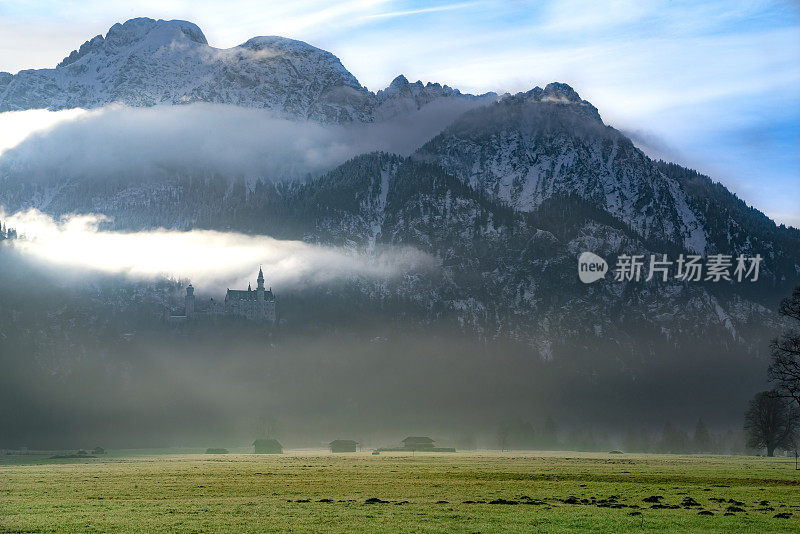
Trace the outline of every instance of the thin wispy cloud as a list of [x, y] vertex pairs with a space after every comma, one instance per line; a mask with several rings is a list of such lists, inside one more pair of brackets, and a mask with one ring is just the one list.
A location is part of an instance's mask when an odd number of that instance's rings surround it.
[[466, 3], [444, 5], [424, 8], [414, 9], [402, 11], [396, 11], [373, 14], [362, 17], [367, 20], [372, 19], [385, 19], [415, 15], [419, 15], [431, 13], [437, 13], [447, 11], [453, 11], [479, 5], [481, 2], [464, 2]]

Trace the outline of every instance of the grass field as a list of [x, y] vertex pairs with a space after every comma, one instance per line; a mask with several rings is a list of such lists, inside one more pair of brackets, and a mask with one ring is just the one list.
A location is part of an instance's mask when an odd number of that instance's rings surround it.
[[[749, 532], [800, 531], [800, 473], [790, 458], [549, 453], [382, 454], [356, 453], [334, 455], [306, 451], [277, 455], [132, 455], [76, 460], [44, 460], [33, 457], [7, 457], [0, 459], [0, 532], [91, 532], [95, 531], [192, 532], [303, 532], [558, 532], [573, 531], [618, 532], [643, 530]], [[702, 509], [714, 515], [700, 515]]]

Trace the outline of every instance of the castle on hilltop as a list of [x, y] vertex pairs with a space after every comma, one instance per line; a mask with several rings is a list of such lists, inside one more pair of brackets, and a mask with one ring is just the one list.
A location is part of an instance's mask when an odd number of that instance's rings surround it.
[[247, 290], [237, 290], [227, 289], [224, 302], [218, 302], [212, 298], [198, 305], [194, 293], [194, 287], [190, 284], [186, 289], [184, 313], [180, 315], [170, 315], [168, 319], [170, 323], [177, 323], [194, 320], [204, 317], [227, 316], [242, 317], [252, 321], [272, 324], [276, 322], [276, 306], [275, 296], [271, 288], [265, 289], [263, 270], [259, 268], [257, 286], [254, 291], [249, 284]]

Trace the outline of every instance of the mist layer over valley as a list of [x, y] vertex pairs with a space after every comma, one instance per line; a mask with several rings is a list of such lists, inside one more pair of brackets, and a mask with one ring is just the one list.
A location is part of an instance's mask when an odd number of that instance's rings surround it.
[[[639, 332], [635, 342], [655, 353], [648, 359], [622, 361], [613, 341], [573, 338], [554, 348], [553, 361], [536, 356], [527, 344], [504, 336], [492, 339], [461, 326], [457, 314], [447, 314], [434, 321], [411, 299], [364, 299], [362, 281], [330, 281], [325, 288], [288, 288], [279, 295], [281, 326], [270, 330], [246, 321], [222, 318], [177, 328], [162, 321], [163, 304], [180, 302], [183, 291], [178, 281], [140, 281], [95, 273], [91, 278], [42, 266], [6, 249], [2, 256], [4, 279], [1, 296], [6, 312], [2, 317], [4, 368], [1, 400], [5, 447], [78, 448], [95, 442], [117, 448], [183, 446], [243, 446], [270, 425], [288, 447], [319, 446], [337, 436], [352, 436], [366, 446], [389, 446], [409, 432], [434, 435], [444, 445], [495, 447], [497, 425], [516, 421], [533, 423], [540, 431], [548, 417], [558, 422], [562, 446], [592, 449], [618, 445], [627, 431], [644, 429], [655, 440], [665, 421], [689, 429], [701, 414], [721, 432], [730, 428], [731, 395], [743, 396], [762, 382], [757, 371], [762, 362], [741, 349], [718, 353], [713, 343], [674, 345], [651, 333]], [[528, 438], [516, 447], [547, 446]], [[706, 378], [709, 367], [718, 370], [712, 383]], [[200, 300], [215, 293], [200, 292]]]

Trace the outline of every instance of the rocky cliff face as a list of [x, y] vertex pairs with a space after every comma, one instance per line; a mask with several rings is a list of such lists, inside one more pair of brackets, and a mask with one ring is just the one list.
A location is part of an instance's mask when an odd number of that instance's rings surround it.
[[552, 83], [544, 89], [536, 88], [526, 93], [504, 98], [500, 103], [468, 112], [418, 152], [418, 158], [435, 162], [464, 182], [521, 211], [531, 212], [552, 196], [572, 194], [577, 195], [627, 223], [643, 237], [681, 242], [688, 249], [703, 253], [707, 246], [707, 236], [695, 213], [688, 208], [686, 194], [677, 181], [665, 175], [624, 135], [603, 123], [597, 110], [566, 84]]

